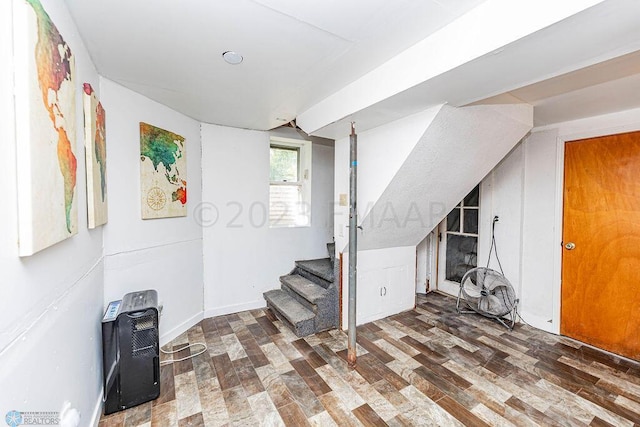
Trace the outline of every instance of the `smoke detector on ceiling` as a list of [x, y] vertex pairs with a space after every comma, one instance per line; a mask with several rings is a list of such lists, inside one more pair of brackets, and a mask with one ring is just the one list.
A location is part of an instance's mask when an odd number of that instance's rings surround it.
[[243, 60], [243, 56], [240, 54], [234, 51], [224, 51], [222, 55], [223, 59], [228, 63], [232, 65], [236, 65], [241, 63]]

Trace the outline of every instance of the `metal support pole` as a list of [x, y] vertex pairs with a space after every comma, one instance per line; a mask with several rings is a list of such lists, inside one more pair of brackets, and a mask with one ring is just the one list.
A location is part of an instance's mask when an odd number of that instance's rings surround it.
[[347, 360], [350, 368], [355, 368], [356, 364], [356, 311], [357, 267], [357, 232], [358, 228], [357, 219], [357, 136], [355, 132], [355, 126], [353, 122], [351, 123], [350, 146], [350, 196], [349, 225], [349, 279], [348, 283], [349, 287], [348, 314], [348, 347]]

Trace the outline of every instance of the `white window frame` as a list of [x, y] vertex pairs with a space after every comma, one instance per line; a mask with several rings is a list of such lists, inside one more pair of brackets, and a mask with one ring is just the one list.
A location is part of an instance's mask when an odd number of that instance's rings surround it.
[[[285, 186], [295, 186], [300, 189], [301, 197], [301, 221], [296, 224], [283, 224], [273, 223], [270, 217], [269, 224], [270, 228], [311, 227], [311, 209], [312, 147], [311, 141], [271, 136], [269, 148], [289, 148], [298, 150], [298, 181], [294, 182], [271, 181], [269, 177], [269, 189], [272, 185]], [[271, 214], [271, 201], [269, 201], [269, 211]]]
[[[478, 206], [465, 206], [464, 200], [468, 195], [463, 198], [460, 203], [452, 209], [438, 226], [438, 238], [437, 251], [438, 255], [437, 266], [437, 276], [436, 289], [450, 295], [457, 296], [460, 287], [460, 283], [446, 279], [447, 245], [447, 234], [471, 237], [475, 237], [478, 248], [480, 241], [480, 215], [482, 186], [478, 183]], [[478, 210], [478, 229], [476, 233], [470, 233], [464, 232], [464, 210]], [[448, 226], [447, 222], [449, 214], [456, 209], [460, 209], [459, 224], [458, 231], [448, 231]], [[476, 266], [479, 266], [477, 252], [476, 254]]]

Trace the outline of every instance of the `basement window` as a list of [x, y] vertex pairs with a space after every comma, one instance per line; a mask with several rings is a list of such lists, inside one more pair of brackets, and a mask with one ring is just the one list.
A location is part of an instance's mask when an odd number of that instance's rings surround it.
[[311, 201], [311, 142], [284, 138], [272, 137], [270, 143], [270, 179], [269, 216], [270, 227], [302, 227], [310, 225]]

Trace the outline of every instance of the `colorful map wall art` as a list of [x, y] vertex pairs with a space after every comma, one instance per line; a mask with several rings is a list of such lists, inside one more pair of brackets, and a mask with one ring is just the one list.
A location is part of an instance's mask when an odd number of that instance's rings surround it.
[[186, 165], [186, 153], [185, 138], [172, 132], [141, 122], [140, 127], [140, 148], [141, 196], [142, 218], [147, 219], [186, 216], [187, 212], [186, 206], [187, 198]]
[[85, 160], [86, 164], [87, 191], [88, 228], [95, 228], [107, 222], [107, 197], [106, 174], [106, 141], [105, 112], [94, 91], [90, 84], [84, 83], [83, 87], [84, 95]]
[[76, 123], [75, 100], [75, 65], [73, 56], [70, 48], [38, 0], [15, 0], [14, 5], [14, 52], [16, 69], [22, 71], [15, 74], [15, 90], [17, 147], [19, 250], [20, 256], [27, 256], [67, 238], [77, 233], [77, 195], [76, 186], [77, 160], [75, 155]]

